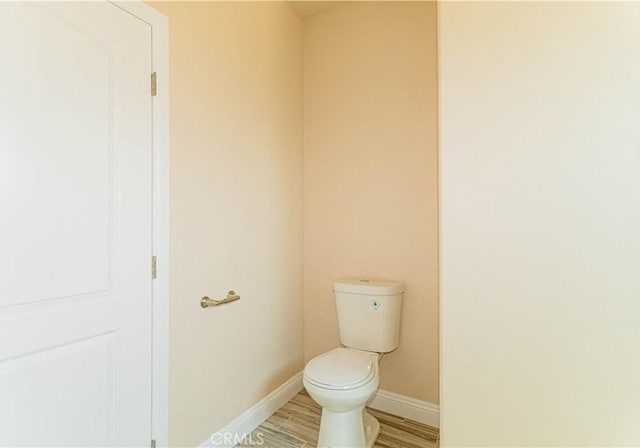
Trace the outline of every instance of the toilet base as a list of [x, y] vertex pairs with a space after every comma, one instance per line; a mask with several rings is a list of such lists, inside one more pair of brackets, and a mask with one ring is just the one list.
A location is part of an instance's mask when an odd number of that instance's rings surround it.
[[380, 430], [380, 425], [377, 419], [367, 412], [365, 410], [364, 415], [365, 441], [366, 448], [372, 448], [379, 434]]
[[334, 412], [323, 408], [322, 413], [318, 443], [318, 448], [372, 448], [378, 436], [380, 429], [379, 422], [361, 406], [353, 410], [345, 412]]

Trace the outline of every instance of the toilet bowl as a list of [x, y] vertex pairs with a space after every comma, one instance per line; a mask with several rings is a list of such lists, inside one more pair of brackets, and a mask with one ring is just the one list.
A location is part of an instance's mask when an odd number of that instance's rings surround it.
[[318, 446], [324, 448], [338, 448], [343, 447], [372, 448], [379, 432], [379, 422], [365, 411], [365, 404], [375, 393], [379, 386], [378, 354], [354, 349], [338, 348], [320, 355], [309, 362], [305, 368], [303, 376], [303, 383], [310, 396], [322, 407], [322, 413]]
[[365, 405], [378, 389], [380, 382], [378, 366], [382, 354], [395, 350], [399, 346], [400, 330], [400, 316], [404, 284], [392, 281], [347, 278], [336, 281], [333, 286], [335, 298], [341, 347], [322, 354], [309, 361], [304, 370], [303, 383], [309, 394], [322, 408], [318, 448], [372, 448], [379, 433], [379, 424], [375, 418], [366, 412]]

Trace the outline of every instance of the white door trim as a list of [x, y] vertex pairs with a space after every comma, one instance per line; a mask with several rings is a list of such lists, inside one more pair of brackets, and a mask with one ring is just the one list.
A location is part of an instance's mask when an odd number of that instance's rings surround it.
[[117, 6], [152, 26], [152, 58], [153, 70], [157, 75], [157, 93], [152, 102], [153, 122], [153, 149], [153, 250], [157, 260], [156, 278], [153, 283], [152, 293], [153, 301], [152, 311], [153, 343], [152, 356], [153, 361], [152, 372], [152, 436], [158, 447], [168, 446], [169, 384], [169, 39], [169, 25], [168, 18], [155, 9], [139, 0], [131, 1], [109, 0]]

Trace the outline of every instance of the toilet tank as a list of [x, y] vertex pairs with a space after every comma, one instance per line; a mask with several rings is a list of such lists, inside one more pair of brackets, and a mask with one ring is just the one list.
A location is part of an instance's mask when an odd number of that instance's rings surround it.
[[383, 353], [392, 351], [398, 347], [399, 343], [401, 309], [404, 286], [401, 282], [387, 281], [365, 280], [348, 278], [335, 281], [333, 287], [337, 310], [340, 338], [341, 343], [347, 347], [373, 352]]

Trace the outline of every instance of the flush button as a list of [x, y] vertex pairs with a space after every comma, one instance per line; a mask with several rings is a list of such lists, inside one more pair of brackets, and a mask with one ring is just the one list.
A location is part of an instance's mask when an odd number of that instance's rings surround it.
[[372, 309], [374, 310], [378, 310], [380, 307], [380, 302], [376, 299], [372, 299], [370, 303]]

